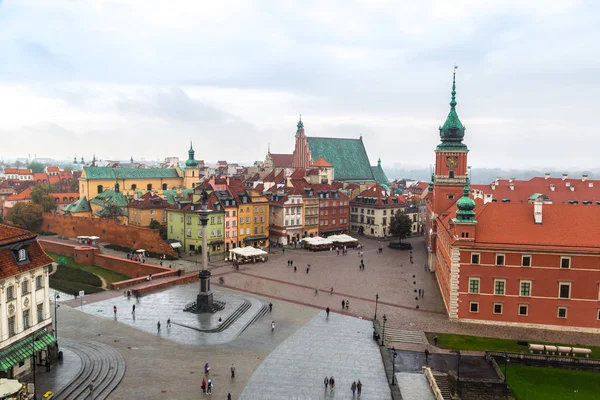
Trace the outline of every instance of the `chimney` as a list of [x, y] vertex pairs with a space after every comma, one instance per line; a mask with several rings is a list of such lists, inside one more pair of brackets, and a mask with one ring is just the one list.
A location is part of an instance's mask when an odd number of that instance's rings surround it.
[[571, 186], [569, 187], [572, 192], [576, 191], [575, 190], [575, 187], [573, 186]]
[[585, 182], [588, 178], [588, 175], [587, 174], [583, 174], [581, 180], [583, 181], [581, 182]]
[[567, 179], [566, 178], [568, 177], [568, 174], [562, 174], [562, 179], [563, 181]]
[[509, 178], [509, 183], [513, 183], [515, 179], [516, 178]]
[[566, 182], [566, 187], [570, 187], [571, 186], [570, 182]]
[[555, 184], [550, 184], [550, 189], [551, 191], [555, 191]]
[[536, 224], [542, 224], [542, 206], [543, 204], [541, 200], [536, 199], [534, 203], [534, 220]]
[[513, 191], [514, 191], [514, 185], [515, 187], [514, 183], [510, 183], [509, 186], [510, 190]]
[[493, 183], [490, 185], [492, 190], [495, 190], [496, 186], [496, 185], [497, 184]]
[[588, 182], [588, 187], [592, 188], [593, 186], [594, 188], [594, 183], [592, 182]]
[[546, 180], [550, 178], [550, 173], [545, 173], [545, 178]]
[[494, 182], [494, 183], [496, 186], [499, 185], [499, 179], [501, 179], [497, 177]]

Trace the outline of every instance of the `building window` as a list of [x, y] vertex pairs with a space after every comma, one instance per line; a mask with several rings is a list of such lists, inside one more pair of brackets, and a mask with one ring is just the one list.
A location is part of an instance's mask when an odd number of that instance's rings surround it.
[[244, 224], [244, 217], [240, 217], [240, 224]]
[[98, 193], [102, 193], [103, 189], [103, 186], [102, 185], [98, 185], [97, 187], [97, 191]]
[[15, 335], [16, 331], [15, 321], [15, 317], [13, 316], [8, 318], [8, 325], [9, 337], [11, 337]]
[[569, 257], [561, 257], [560, 263], [560, 267], [565, 269], [569, 269], [570, 268], [570, 264], [571, 258]]
[[519, 310], [518, 312], [520, 316], [527, 316], [528, 314], [528, 305], [524, 304], [520, 304], [519, 306]]
[[13, 287], [12, 285], [7, 287], [6, 297], [7, 301], [10, 301], [15, 299], [14, 290], [14, 285]]
[[188, 216], [187, 219], [187, 224], [191, 224], [191, 216]]
[[40, 323], [44, 320], [43, 311], [43, 303], [37, 305], [37, 322]]
[[187, 237], [191, 237], [191, 229], [187, 229]]
[[504, 266], [505, 264], [505, 255], [503, 254], [496, 254], [496, 265], [500, 266]]
[[23, 262], [27, 260], [27, 253], [25, 249], [19, 249], [18, 252], [18, 262]]
[[475, 301], [471, 301], [470, 304], [470, 312], [474, 313], [478, 313], [479, 311], [479, 302]]
[[22, 295], [28, 294], [29, 292], [29, 281], [26, 279], [25, 278], [21, 284], [22, 286]]
[[26, 329], [30, 328], [31, 324], [30, 323], [30, 312], [29, 310], [25, 310], [24, 312], [23, 310], [23, 328]]
[[451, 170], [450, 172], [449, 170], [449, 178], [453, 178], [455, 177], [454, 173], [455, 172]]
[[150, 211], [150, 215], [154, 215], [154, 211], [156, 210], [152, 209]]
[[506, 281], [503, 279], [495, 279], [494, 282], [494, 294], [497, 295], [505, 295], [505, 287]]
[[249, 235], [250, 233], [250, 228], [246, 228], [246, 234]]
[[520, 286], [520, 296], [531, 296], [531, 281], [521, 281]]
[[478, 265], [480, 264], [480, 254], [478, 253], [471, 253], [471, 264]]
[[476, 294], [480, 293], [479, 292], [480, 284], [480, 278], [469, 278], [469, 293]]
[[248, 224], [252, 223], [250, 221], [250, 217], [246, 217], [246, 223]]
[[530, 267], [531, 265], [531, 255], [523, 255], [522, 258], [522, 264], [520, 264], [524, 267]]
[[558, 307], [558, 315], [557, 313], [558, 318], [567, 318], [567, 308], [565, 307]]
[[571, 295], [571, 283], [560, 283], [559, 286], [559, 298], [566, 299], [570, 299]]
[[42, 275], [37, 275], [35, 279], [36, 283], [36, 290], [42, 289], [43, 288], [42, 277], [43, 279]]
[[152, 184], [147, 184], [147, 191], [151, 191], [152, 189]]
[[502, 314], [503, 312], [503, 304], [501, 303], [494, 303], [493, 308], [493, 313], [496, 314]]
[[132, 184], [131, 186], [131, 190], [136, 190], [137, 189], [137, 185], [136, 184]]

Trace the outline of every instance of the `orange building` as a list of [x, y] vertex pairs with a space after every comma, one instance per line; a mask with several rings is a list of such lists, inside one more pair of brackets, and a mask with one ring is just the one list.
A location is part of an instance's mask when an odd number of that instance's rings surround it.
[[587, 207], [571, 201], [552, 205], [549, 197], [538, 193], [516, 202], [506, 201], [494, 201], [478, 191], [474, 196], [468, 184], [467, 173], [467, 146], [462, 142], [465, 130], [456, 113], [455, 86], [453, 81], [451, 110], [445, 123], [440, 129], [441, 142], [436, 149], [436, 169], [426, 197], [427, 213], [427, 225], [426, 238], [429, 268], [435, 273], [449, 318], [455, 320], [507, 326], [538, 327], [552, 329], [600, 332], [600, 211], [600, 207], [590, 201]]

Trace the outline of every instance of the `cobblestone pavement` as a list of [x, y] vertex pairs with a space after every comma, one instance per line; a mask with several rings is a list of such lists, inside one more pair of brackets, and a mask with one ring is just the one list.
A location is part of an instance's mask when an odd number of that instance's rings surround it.
[[[273, 351], [255, 372], [239, 399], [246, 400], [321, 399], [355, 399], [350, 389], [352, 382], [360, 380], [363, 384], [361, 400], [384, 400], [391, 399], [391, 395], [377, 343], [372, 340], [372, 322], [335, 314], [331, 314], [327, 319], [325, 312], [321, 312]], [[323, 386], [325, 376], [336, 378], [333, 392]]]
[[[211, 366], [210, 376], [214, 383], [213, 399], [225, 399], [228, 393], [232, 394], [233, 399], [237, 400], [253, 372], [275, 348], [313, 317], [318, 312], [313, 308], [304, 307], [287, 302], [273, 301], [274, 306], [272, 312], [247, 329], [236, 339], [226, 344], [206, 346], [198, 346], [193, 343], [188, 345], [171, 341], [112, 319], [102, 318], [65, 306], [58, 308], [59, 344], [62, 337], [77, 340], [92, 340], [110, 345], [120, 353], [126, 361], [126, 374], [116, 390], [110, 395], [110, 399], [197, 399], [201, 394], [200, 383], [203, 376], [203, 366], [208, 361]], [[236, 377], [232, 379], [230, 375], [230, 367], [233, 362], [236, 367]], [[277, 325], [275, 332], [271, 333], [270, 324], [271, 320], [275, 320]], [[70, 363], [69, 355], [65, 354], [65, 366]], [[46, 372], [38, 371], [38, 377]]]

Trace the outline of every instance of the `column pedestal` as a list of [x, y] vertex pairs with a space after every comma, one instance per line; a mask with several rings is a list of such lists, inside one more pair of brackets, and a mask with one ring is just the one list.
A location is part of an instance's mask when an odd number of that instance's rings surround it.
[[213, 308], [213, 294], [210, 289], [210, 280], [211, 272], [208, 270], [203, 270], [199, 272], [200, 284], [200, 291], [197, 297], [196, 305], [197, 311], [202, 312], [211, 312]]

